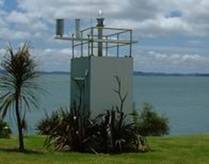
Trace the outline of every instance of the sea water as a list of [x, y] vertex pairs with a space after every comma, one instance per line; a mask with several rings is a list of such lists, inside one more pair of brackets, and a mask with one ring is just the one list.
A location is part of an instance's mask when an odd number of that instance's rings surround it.
[[[134, 76], [133, 84], [133, 88], [135, 108], [138, 110], [140, 110], [144, 102], [148, 102], [154, 106], [154, 110], [158, 112], [167, 116], [169, 120], [170, 130], [170, 134], [173, 135], [192, 134], [209, 132], [209, 77], [185, 76]], [[45, 113], [50, 113], [56, 109], [61, 106], [69, 106], [70, 100], [70, 76], [67, 74], [45, 74], [41, 76], [39, 82], [44, 91], [38, 93], [39, 101], [39, 109], [34, 110], [30, 113], [27, 113], [28, 133], [35, 133], [36, 129], [35, 128], [37, 124], [45, 115]], [[12, 114], [8, 114], [7, 119], [12, 127], [14, 132], [16, 131], [14, 117]]]

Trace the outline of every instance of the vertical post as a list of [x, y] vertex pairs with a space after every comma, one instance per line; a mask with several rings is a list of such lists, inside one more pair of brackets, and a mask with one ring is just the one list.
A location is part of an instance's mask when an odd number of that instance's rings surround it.
[[75, 31], [76, 39], [80, 38], [80, 19], [75, 19]]
[[96, 25], [98, 32], [98, 56], [103, 56], [103, 28], [104, 26], [103, 21], [104, 23], [104, 18], [100, 17], [101, 18], [97, 18], [97, 27]]
[[88, 56], [90, 56], [90, 35], [88, 33]]
[[119, 57], [119, 34], [117, 34], [117, 57]]
[[93, 55], [93, 41], [94, 43], [93, 39], [94, 31], [93, 32], [93, 27], [91, 27], [91, 55]]
[[103, 35], [103, 31], [102, 27], [98, 26], [100, 27], [96, 27], [98, 28], [98, 56], [103, 56], [102, 52], [103, 54], [103, 41], [102, 43]]
[[74, 58], [74, 34], [72, 34], [72, 58]]
[[130, 30], [130, 48], [129, 57], [132, 57], [132, 36], [133, 38], [132, 34], [132, 30]]
[[83, 57], [83, 32], [81, 32], [81, 57]]
[[106, 38], [106, 56], [108, 56], [108, 36], [104, 37]]

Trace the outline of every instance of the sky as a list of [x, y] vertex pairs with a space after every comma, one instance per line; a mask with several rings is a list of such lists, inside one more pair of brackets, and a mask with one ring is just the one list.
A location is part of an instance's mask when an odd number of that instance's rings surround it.
[[133, 46], [134, 67], [134, 71], [155, 72], [180, 73], [209, 73], [209, 0], [119, 0], [58, 0], [0, 0], [0, 61], [5, 54], [5, 47], [11, 42], [16, 48], [25, 41], [30, 41], [32, 49], [31, 52], [38, 62], [40, 71], [69, 71], [70, 67], [71, 51], [71, 47], [70, 42], [62, 41], [54, 39], [55, 27], [55, 18], [65, 18], [67, 23], [66, 28], [66, 33], [70, 34], [74, 27], [73, 20], [76, 18], [81, 18], [81, 26], [84, 27], [95, 23], [95, 19], [98, 15], [98, 11], [101, 9], [105, 18], [105, 26], [112, 27], [132, 28], [134, 31], [134, 39], [139, 42]]

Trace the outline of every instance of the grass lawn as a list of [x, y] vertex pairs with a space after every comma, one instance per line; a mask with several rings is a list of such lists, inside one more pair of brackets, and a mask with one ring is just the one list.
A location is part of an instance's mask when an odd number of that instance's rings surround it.
[[202, 135], [185, 136], [167, 137], [149, 137], [148, 140], [151, 147], [153, 151], [146, 153], [128, 153], [117, 155], [106, 155], [102, 154], [98, 155], [66, 152], [66, 153], [47, 150], [43, 147], [44, 137], [38, 136], [30, 136], [25, 138], [25, 144], [28, 151], [24, 154], [20, 153], [16, 151], [17, 142], [17, 138], [5, 139], [0, 139], [0, 164], [34, 164], [32, 163], [44, 164], [48, 163], [52, 164], [65, 163], [65, 164], [70, 163], [98, 164], [113, 164], [111, 163], [128, 164], [136, 163], [143, 164], [148, 164], [152, 163], [161, 164], [159, 163], [165, 164], [169, 163], [182, 164], [209, 164], [209, 134]]

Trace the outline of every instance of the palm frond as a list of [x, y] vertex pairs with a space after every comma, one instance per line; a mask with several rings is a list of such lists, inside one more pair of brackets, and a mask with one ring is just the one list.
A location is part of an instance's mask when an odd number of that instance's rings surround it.
[[1, 118], [4, 118], [5, 117], [7, 112], [9, 108], [10, 107], [11, 107], [15, 100], [14, 95], [12, 94], [6, 93], [8, 94], [6, 94], [2, 96], [1, 97], [2, 100], [0, 104], [0, 114]]
[[6, 53], [1, 63], [2, 68], [5, 72], [0, 78], [0, 86], [1, 90], [0, 97], [0, 111], [2, 116], [5, 116], [7, 112], [5, 111], [13, 106], [15, 94], [19, 96], [18, 100], [19, 99], [24, 107], [26, 109], [30, 111], [31, 109], [38, 108], [38, 101], [34, 93], [39, 90], [41, 90], [37, 82], [37, 78], [40, 76], [36, 70], [37, 65], [33, 58], [31, 57], [30, 52], [30, 46], [29, 42], [26, 42], [21, 46], [16, 51], [10, 43], [6, 48]]

